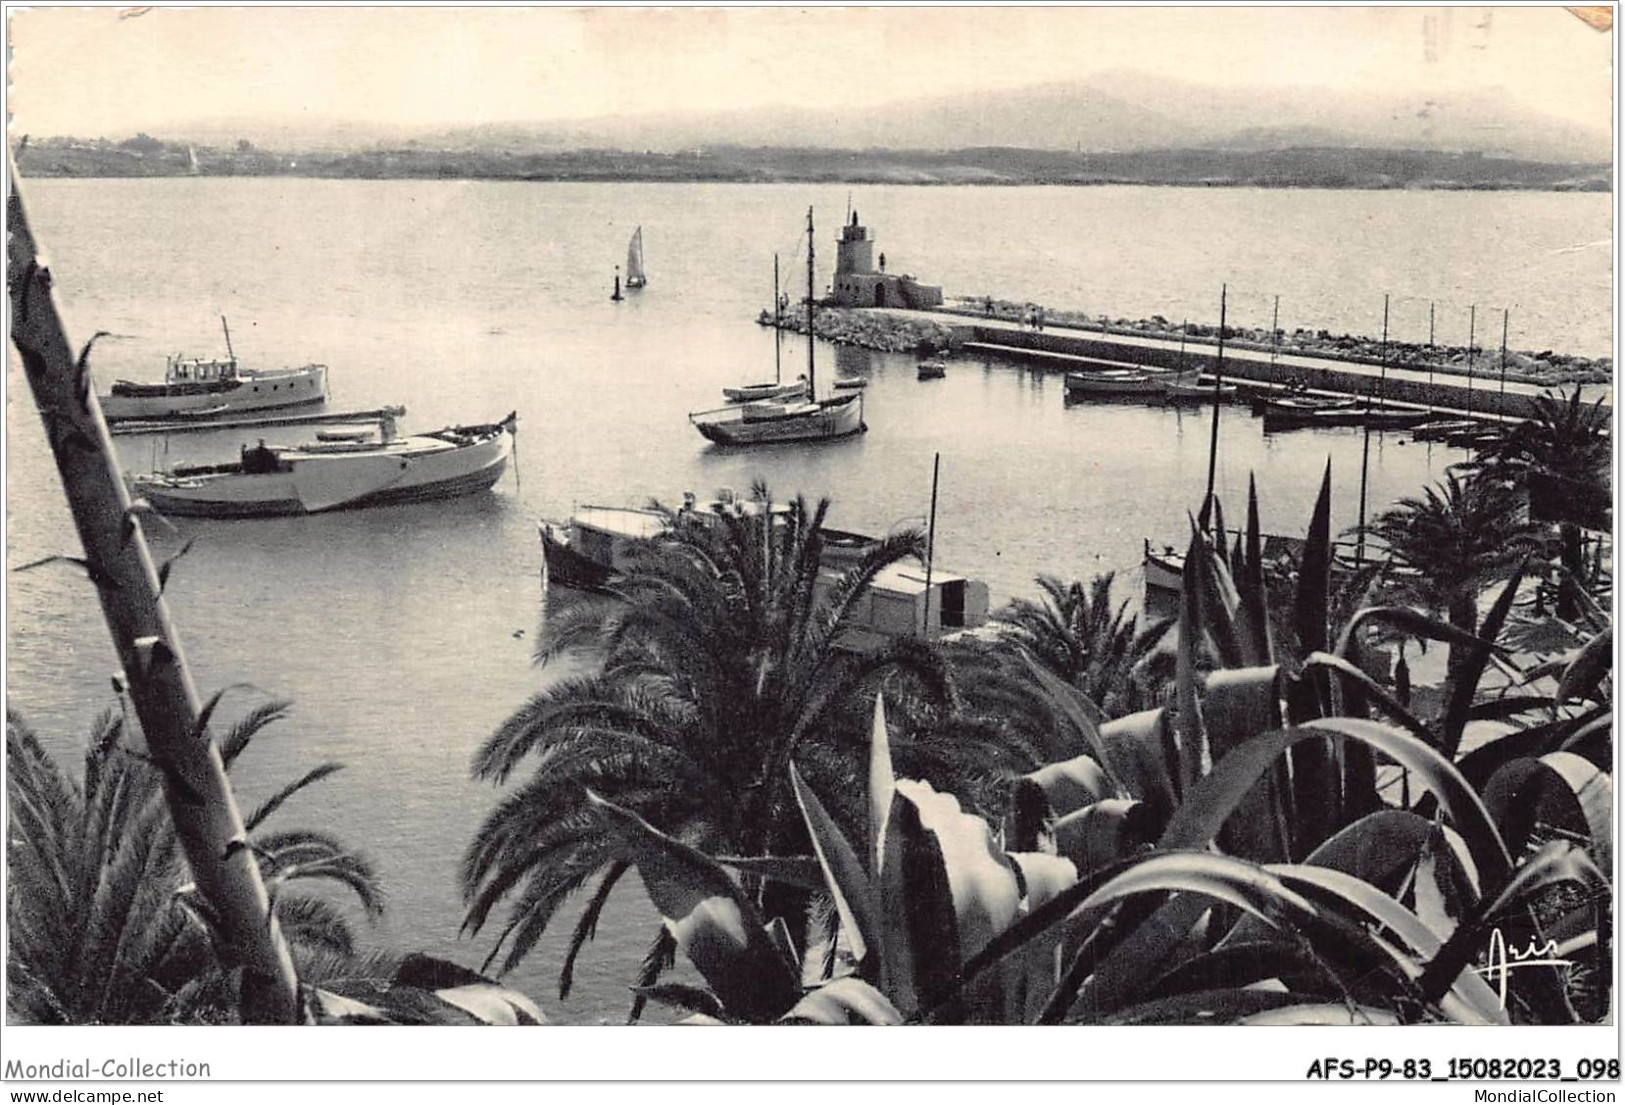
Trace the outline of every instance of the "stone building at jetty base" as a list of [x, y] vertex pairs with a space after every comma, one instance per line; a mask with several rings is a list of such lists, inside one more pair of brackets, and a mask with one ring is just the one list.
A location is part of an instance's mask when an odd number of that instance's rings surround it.
[[868, 228], [860, 224], [858, 214], [854, 211], [848, 224], [844, 226], [837, 242], [837, 259], [832, 291], [835, 304], [844, 307], [878, 307], [930, 309], [943, 305], [942, 287], [922, 284], [911, 275], [885, 272], [885, 253], [880, 254], [880, 267], [876, 270], [874, 243]]

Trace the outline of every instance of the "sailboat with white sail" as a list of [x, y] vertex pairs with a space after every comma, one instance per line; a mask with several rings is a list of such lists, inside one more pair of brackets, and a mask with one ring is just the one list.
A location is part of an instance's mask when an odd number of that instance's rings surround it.
[[627, 258], [627, 273], [625, 285], [628, 290], [642, 288], [648, 283], [645, 270], [641, 224], [636, 229], [629, 243]]
[[816, 306], [813, 209], [809, 208], [807, 219], [808, 248], [807, 269], [807, 349], [806, 395], [778, 401], [753, 402], [690, 414], [690, 421], [705, 438], [722, 445], [752, 445], [835, 439], [865, 431], [862, 391], [820, 399], [816, 383], [814, 326]]

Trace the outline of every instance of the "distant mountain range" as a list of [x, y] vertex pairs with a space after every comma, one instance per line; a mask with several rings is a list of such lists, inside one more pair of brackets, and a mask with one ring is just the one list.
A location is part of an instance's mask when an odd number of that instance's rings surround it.
[[1220, 89], [1124, 71], [1074, 82], [1018, 90], [938, 97], [864, 106], [763, 108], [704, 113], [690, 112], [435, 128], [412, 128], [347, 121], [271, 121], [260, 119], [215, 119], [148, 128], [156, 138], [225, 147], [243, 139], [270, 150], [330, 151], [406, 147], [529, 154], [575, 149], [671, 152], [728, 146], [935, 150], [987, 147], [1115, 153], [1164, 149], [1269, 150], [1303, 147], [1471, 152], [1532, 161], [1599, 164], [1611, 161], [1611, 136], [1606, 127], [1589, 129], [1533, 112], [1504, 91], [1475, 97], [1355, 96], [1326, 88]]

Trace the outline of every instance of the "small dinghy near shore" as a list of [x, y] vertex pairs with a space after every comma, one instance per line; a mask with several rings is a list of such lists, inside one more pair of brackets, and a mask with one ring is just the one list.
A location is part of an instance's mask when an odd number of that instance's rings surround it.
[[498, 423], [449, 427], [417, 435], [395, 436], [392, 418], [382, 420], [375, 440], [358, 440], [348, 434], [299, 446], [244, 446], [236, 463], [176, 467], [170, 471], [127, 477], [133, 493], [146, 499], [161, 513], [186, 516], [229, 518], [307, 514], [461, 496], [489, 489], [500, 478], [510, 457], [517, 416], [513, 413]]

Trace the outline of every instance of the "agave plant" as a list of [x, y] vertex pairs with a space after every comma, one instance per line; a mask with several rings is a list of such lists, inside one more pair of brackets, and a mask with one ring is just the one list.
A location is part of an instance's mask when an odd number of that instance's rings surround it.
[[[1077, 878], [1072, 863], [1052, 855], [1013, 855], [1003, 852], [986, 822], [963, 811], [954, 796], [893, 774], [884, 705], [877, 699], [870, 747], [864, 838], [853, 842], [793, 765], [788, 776], [815, 855], [808, 857], [717, 860], [660, 832], [629, 810], [594, 796], [598, 817], [615, 854], [636, 868], [676, 945], [698, 969], [707, 986], [665, 985], [645, 988], [646, 996], [678, 1006], [705, 1023], [896, 1024], [926, 1016], [930, 1000], [944, 997], [969, 958]], [[797, 950], [781, 920], [767, 921], [741, 885], [739, 872], [782, 880], [828, 895], [839, 931], [823, 946]], [[977, 984], [953, 1000], [950, 1019], [980, 1023], [1020, 1022], [1026, 1012], [1028, 973], [1046, 971], [1042, 948], [1033, 947], [1028, 956], [1008, 961], [995, 980]]]
[[[67, 777], [19, 716], [7, 714], [9, 987], [12, 1012], [30, 1021], [49, 1023], [139, 1023], [177, 1019], [233, 1019], [238, 1001], [229, 975], [238, 966], [216, 949], [217, 929], [209, 907], [190, 884], [163, 796], [159, 772], [127, 738], [123, 712], [109, 711], [92, 727], [79, 780]], [[274, 894], [274, 912], [299, 961], [315, 956], [348, 957], [357, 952], [353, 923], [332, 897], [305, 888], [323, 882], [346, 891], [370, 918], [382, 914], [383, 900], [372, 864], [329, 834], [307, 829], [272, 829], [266, 823], [288, 800], [341, 768], [329, 762], [278, 789], [245, 819], [248, 844]], [[284, 715], [285, 704], [267, 703], [247, 711], [220, 739], [220, 755], [229, 769], [264, 727]], [[220, 999], [209, 1005], [192, 999], [203, 988]]]
[[[695, 1022], [840, 1024], [1086, 1022], [1392, 1023], [1426, 1019], [1505, 1023], [1498, 993], [1471, 966], [1488, 926], [1504, 924], [1515, 905], [1565, 879], [1596, 886], [1602, 877], [1584, 853], [1565, 841], [1548, 844], [1514, 867], [1476, 795], [1437, 753], [1406, 733], [1350, 720], [1256, 734], [1196, 786], [1152, 846], [1083, 872], [1064, 856], [1003, 852], [991, 828], [948, 796], [891, 774], [883, 706], [877, 703], [868, 791], [870, 818], [863, 840], [847, 837], [792, 768], [792, 782], [816, 852], [813, 857], [714, 860], [605, 800], [594, 803], [617, 856], [635, 866], [675, 942], [707, 984], [654, 986], [647, 994], [688, 1011]], [[1333, 836], [1302, 863], [1259, 864], [1210, 847], [1272, 760], [1293, 743], [1328, 737], [1380, 747], [1424, 776], [1460, 833], [1410, 811], [1381, 810]], [[779, 924], [766, 922], [729, 868], [823, 887], [839, 918], [840, 937], [832, 946], [797, 951]], [[1398, 901], [1405, 880], [1420, 884], [1414, 910]], [[1462, 912], [1458, 921], [1440, 905], [1448, 893]]]
[[[1555, 697], [1475, 702], [1475, 690], [1522, 578], [1516, 568], [1474, 635], [1405, 606], [1360, 608], [1335, 635], [1327, 618], [1331, 575], [1328, 472], [1300, 565], [1292, 632], [1302, 652], [1278, 658], [1265, 601], [1255, 495], [1245, 537], [1232, 554], [1195, 531], [1185, 564], [1178, 673], [1170, 707], [1098, 725], [1080, 700], [1068, 714], [1082, 752], [1024, 777], [1016, 787], [1015, 847], [1054, 846], [1085, 869], [1171, 848], [1206, 847], [1263, 865], [1337, 916], [1386, 915], [1387, 940], [1403, 937], [1408, 957], [1389, 965], [1390, 991], [1373, 997], [1402, 1016], [1491, 1014], [1462, 972], [1490, 920], [1506, 930], [1536, 936], [1540, 918], [1529, 914], [1556, 881], [1575, 875], [1595, 889], [1610, 858], [1606, 720], [1599, 706], [1568, 707], [1567, 699], [1601, 694], [1603, 643], [1575, 658]], [[1142, 987], [1152, 970], [1204, 959], [1238, 940], [1192, 940], [1199, 908], [1177, 898], [1163, 905], [1124, 903], [1109, 927], [1139, 933], [1114, 960], [1096, 947], [1070, 967], [1045, 1018], [1107, 1014], [1130, 988], [1097, 980], [1122, 975]], [[1377, 623], [1461, 649], [1438, 716], [1424, 724], [1363, 669], [1361, 634]], [[1521, 732], [1454, 762], [1466, 721], [1535, 708], [1565, 717]], [[1575, 1017], [1557, 980], [1544, 971], [1513, 986], [1513, 1006], [1525, 1019], [1561, 1022]], [[1576, 908], [1559, 920], [1574, 943], [1605, 951], [1596, 911]], [[1446, 978], [1468, 987], [1449, 1008], [1440, 1004]], [[1598, 757], [1589, 762], [1564, 744], [1571, 741]], [[1062, 701], [1071, 689], [1052, 679], [1050, 689]], [[1191, 977], [1216, 977], [1192, 965]]]

